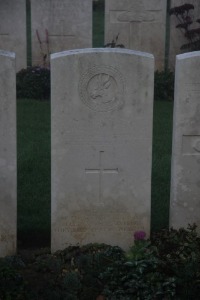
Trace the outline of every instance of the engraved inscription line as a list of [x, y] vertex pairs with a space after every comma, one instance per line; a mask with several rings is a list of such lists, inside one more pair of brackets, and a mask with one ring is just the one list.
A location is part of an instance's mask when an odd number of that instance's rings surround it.
[[104, 151], [100, 151], [99, 154], [99, 168], [95, 169], [96, 168], [89, 169], [85, 169], [86, 174], [98, 174], [99, 176], [99, 201], [101, 204], [102, 200], [102, 178], [103, 174], [118, 174], [119, 172], [118, 168], [111, 169], [105, 168], [103, 168], [102, 160]]
[[197, 82], [193, 83], [186, 83], [187, 91], [188, 92], [192, 91], [190, 92], [196, 92], [194, 91], [199, 92], [200, 90], [200, 82]]

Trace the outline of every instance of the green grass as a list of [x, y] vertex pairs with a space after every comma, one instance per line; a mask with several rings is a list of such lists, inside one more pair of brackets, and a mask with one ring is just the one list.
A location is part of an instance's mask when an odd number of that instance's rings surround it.
[[18, 239], [24, 241], [28, 240], [34, 244], [35, 240], [40, 240], [45, 242], [50, 239], [50, 197], [51, 193], [50, 188], [50, 106], [49, 102], [40, 102], [32, 100], [18, 100], [17, 105], [17, 121], [18, 151]]
[[152, 205], [151, 226], [153, 231], [168, 227], [169, 211], [170, 185], [171, 159], [172, 137], [172, 128], [173, 106], [172, 102], [159, 101], [155, 101], [154, 106], [154, 119], [153, 142], [152, 172]]
[[[17, 102], [18, 122], [17, 130], [18, 134], [18, 235], [19, 243], [38, 244], [49, 243], [50, 239], [50, 199], [51, 195], [50, 190], [50, 103], [24, 99]], [[154, 105], [154, 125], [152, 183], [152, 231], [168, 227], [169, 196], [170, 180], [171, 133], [172, 127], [172, 112], [173, 104], [170, 102], [160, 102], [156, 101]]]

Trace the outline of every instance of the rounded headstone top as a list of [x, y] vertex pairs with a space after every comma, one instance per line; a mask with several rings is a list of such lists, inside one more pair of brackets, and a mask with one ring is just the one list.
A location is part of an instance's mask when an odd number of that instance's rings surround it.
[[121, 48], [84, 48], [86, 49], [81, 49], [69, 50], [52, 54], [51, 55], [51, 59], [55, 59], [60, 57], [72, 55], [86, 54], [93, 53], [115, 53], [133, 55], [139, 56], [146, 57], [154, 59], [154, 57], [152, 54], [144, 52]]
[[182, 54], [177, 55], [176, 58], [178, 60], [188, 59], [189, 58], [200, 57], [200, 51], [192, 51], [194, 52], [190, 52]]

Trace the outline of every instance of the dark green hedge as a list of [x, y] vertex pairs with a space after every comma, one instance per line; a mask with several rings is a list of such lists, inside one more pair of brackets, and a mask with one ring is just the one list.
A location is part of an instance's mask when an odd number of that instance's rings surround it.
[[[34, 67], [28, 67], [27, 69], [23, 69], [17, 73], [17, 98], [28, 98], [41, 100], [50, 99], [50, 69], [36, 66]], [[155, 71], [155, 80], [154, 99], [164, 101], [173, 101], [174, 95], [174, 73], [170, 71]]]
[[105, 6], [105, 0], [93, 0], [93, 10], [100, 10], [98, 9], [103, 10]]
[[35, 67], [28, 67], [27, 69], [23, 69], [17, 73], [17, 97], [20, 98], [29, 98], [41, 100], [50, 99], [50, 71], [48, 68], [44, 68], [37, 66], [33, 66]]

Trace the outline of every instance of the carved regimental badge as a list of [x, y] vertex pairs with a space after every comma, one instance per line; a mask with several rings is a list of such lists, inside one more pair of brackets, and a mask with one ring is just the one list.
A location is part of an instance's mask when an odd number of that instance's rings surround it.
[[124, 99], [123, 100], [124, 94], [124, 83], [123, 78], [119, 71], [112, 67], [104, 66], [95, 66], [88, 70], [82, 77], [79, 84], [80, 97], [84, 104], [88, 106], [91, 110], [102, 112], [110, 111], [118, 108], [122, 106]]

